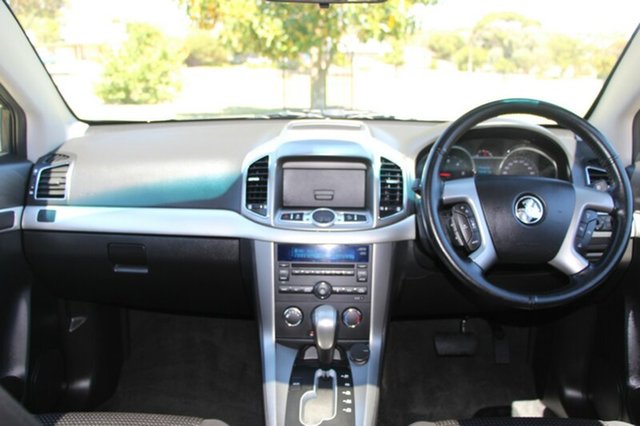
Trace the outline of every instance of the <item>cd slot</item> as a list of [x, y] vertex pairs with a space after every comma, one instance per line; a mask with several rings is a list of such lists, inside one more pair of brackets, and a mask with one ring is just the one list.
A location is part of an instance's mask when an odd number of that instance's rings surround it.
[[333, 264], [329, 266], [328, 265], [308, 264], [292, 264], [291, 269], [291, 274], [295, 276], [306, 275], [336, 276], [355, 276], [355, 265], [351, 264], [341, 265], [337, 265]]

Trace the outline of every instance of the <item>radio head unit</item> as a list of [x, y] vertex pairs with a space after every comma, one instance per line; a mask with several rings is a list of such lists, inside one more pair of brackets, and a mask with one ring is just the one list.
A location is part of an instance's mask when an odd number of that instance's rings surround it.
[[278, 244], [275, 268], [275, 296], [277, 317], [276, 322], [276, 336], [281, 339], [309, 339], [311, 330], [310, 316], [314, 309], [323, 304], [331, 305], [340, 313], [338, 340], [366, 340], [369, 332], [369, 317], [371, 294], [371, 245], [337, 245], [331, 244], [315, 245], [293, 244]]

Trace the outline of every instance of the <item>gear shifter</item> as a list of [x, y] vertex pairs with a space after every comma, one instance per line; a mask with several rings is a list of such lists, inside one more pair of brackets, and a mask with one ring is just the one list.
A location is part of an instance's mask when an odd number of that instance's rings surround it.
[[321, 305], [314, 310], [311, 316], [314, 334], [315, 345], [317, 350], [319, 363], [324, 370], [328, 369], [332, 364], [336, 338], [337, 318], [337, 311], [333, 306], [327, 305]]

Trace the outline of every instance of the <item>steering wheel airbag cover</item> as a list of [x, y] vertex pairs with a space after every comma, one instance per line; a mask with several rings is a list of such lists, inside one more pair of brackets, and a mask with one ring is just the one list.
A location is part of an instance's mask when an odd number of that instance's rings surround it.
[[[480, 176], [475, 178], [477, 190], [498, 258], [504, 263], [545, 263], [553, 259], [560, 248], [572, 218], [575, 199], [575, 193], [572, 185], [566, 182], [546, 178], [513, 176]], [[542, 203], [542, 217], [537, 223], [527, 224], [520, 221], [514, 212], [517, 202], [524, 198], [534, 198]]]

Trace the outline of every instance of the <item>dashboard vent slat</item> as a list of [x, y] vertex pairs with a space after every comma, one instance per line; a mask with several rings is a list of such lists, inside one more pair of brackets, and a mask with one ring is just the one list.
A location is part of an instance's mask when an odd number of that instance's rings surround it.
[[268, 188], [269, 170], [269, 157], [265, 156], [250, 165], [247, 172], [246, 187], [246, 199], [245, 201], [247, 209], [263, 216], [267, 215]]
[[385, 158], [381, 158], [380, 177], [380, 192], [379, 215], [382, 218], [387, 217], [399, 212], [403, 209], [404, 190], [402, 170], [398, 165]]
[[62, 165], [43, 169], [40, 173], [37, 184], [36, 199], [64, 199], [66, 194], [67, 176], [69, 169], [69, 164]]
[[49, 155], [42, 160], [42, 162], [50, 164], [69, 160], [70, 157], [68, 155], [59, 153], [54, 153]]

